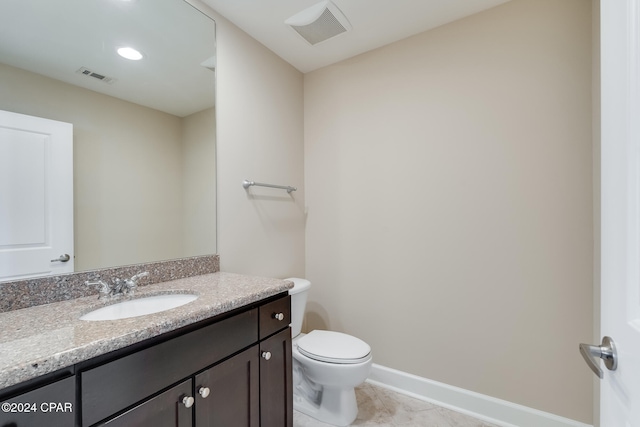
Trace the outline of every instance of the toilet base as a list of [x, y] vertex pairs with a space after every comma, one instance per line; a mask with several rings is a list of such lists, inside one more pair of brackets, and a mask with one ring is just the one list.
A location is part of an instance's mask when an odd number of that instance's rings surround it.
[[293, 339], [292, 348], [293, 364], [293, 405], [294, 409], [322, 422], [341, 427], [347, 426], [354, 422], [358, 414], [355, 387], [363, 383], [366, 379], [370, 372], [372, 361], [370, 354], [358, 363], [337, 364], [319, 361], [308, 357], [299, 352], [297, 342], [300, 338], [299, 336]]
[[325, 423], [342, 427], [350, 425], [356, 419], [358, 411], [354, 388], [346, 389], [332, 389], [325, 386], [319, 393], [319, 405], [316, 405], [299, 394], [294, 389], [293, 404], [294, 409]]

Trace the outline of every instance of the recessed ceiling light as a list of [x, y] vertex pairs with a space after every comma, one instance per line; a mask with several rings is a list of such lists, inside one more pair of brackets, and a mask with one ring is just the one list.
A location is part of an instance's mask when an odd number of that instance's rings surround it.
[[133, 48], [129, 47], [122, 47], [117, 49], [117, 53], [124, 58], [131, 60], [139, 60], [143, 58], [143, 54], [137, 50]]

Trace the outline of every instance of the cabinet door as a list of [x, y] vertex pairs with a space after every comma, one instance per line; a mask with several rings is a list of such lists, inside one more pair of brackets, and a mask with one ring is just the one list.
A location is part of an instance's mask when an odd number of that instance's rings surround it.
[[260, 343], [260, 391], [261, 427], [293, 427], [292, 353], [291, 340], [291, 329], [287, 328]]
[[0, 427], [32, 427], [36, 426], [59, 427], [75, 426], [76, 397], [75, 390], [75, 377], [70, 377], [20, 395], [2, 402], [2, 412], [0, 412]]
[[195, 379], [196, 401], [195, 406], [196, 426], [201, 427], [259, 427], [259, 365], [258, 346], [256, 345], [197, 375]]
[[192, 397], [192, 381], [188, 380], [135, 407], [113, 419], [98, 425], [107, 427], [191, 427], [193, 416], [192, 401], [185, 403], [182, 399]]

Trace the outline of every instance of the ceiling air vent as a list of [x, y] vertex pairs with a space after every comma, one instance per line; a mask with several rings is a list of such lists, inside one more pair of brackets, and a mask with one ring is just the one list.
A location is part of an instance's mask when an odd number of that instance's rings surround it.
[[108, 77], [90, 70], [85, 67], [81, 67], [81, 68], [76, 71], [76, 72], [85, 76], [94, 78], [108, 84], [112, 84], [117, 80], [114, 78]]
[[315, 45], [326, 40], [348, 31], [352, 28], [348, 20], [335, 4], [330, 1], [323, 1], [300, 12], [285, 21], [285, 23], [292, 28], [309, 43]]

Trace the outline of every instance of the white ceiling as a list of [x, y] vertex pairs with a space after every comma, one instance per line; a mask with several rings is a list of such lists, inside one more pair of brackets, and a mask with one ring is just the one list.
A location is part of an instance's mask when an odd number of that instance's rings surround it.
[[[215, 22], [183, 1], [175, 0], [27, 0], [0, 0], [0, 62], [50, 77], [71, 84], [183, 117], [214, 105], [215, 75], [207, 66], [210, 58], [215, 59]], [[140, 61], [127, 61], [116, 54], [116, 47], [131, 45], [142, 51], [146, 58]], [[82, 66], [98, 74], [112, 78], [116, 81], [111, 84], [77, 73]]]
[[308, 72], [410, 36], [462, 18], [509, 1], [510, 0], [333, 0], [334, 4], [343, 12], [352, 26], [352, 30], [313, 46], [309, 44], [287, 25], [284, 21], [299, 12], [319, 2], [319, 0], [202, 0], [208, 5], [302, 72]]
[[[0, 62], [25, 69], [92, 90], [180, 116], [184, 116], [213, 106], [214, 79], [212, 73], [200, 64], [215, 56], [214, 22], [181, 0], [1, 0], [0, 5]], [[310, 71], [504, 3], [509, 0], [333, 0], [345, 15], [354, 29], [314, 46], [310, 45], [283, 21], [320, 0], [200, 0], [206, 3], [302, 72]], [[147, 57], [143, 61], [130, 62], [116, 56], [114, 47], [130, 43], [141, 48]], [[117, 80], [111, 85], [76, 73], [81, 66]]]

